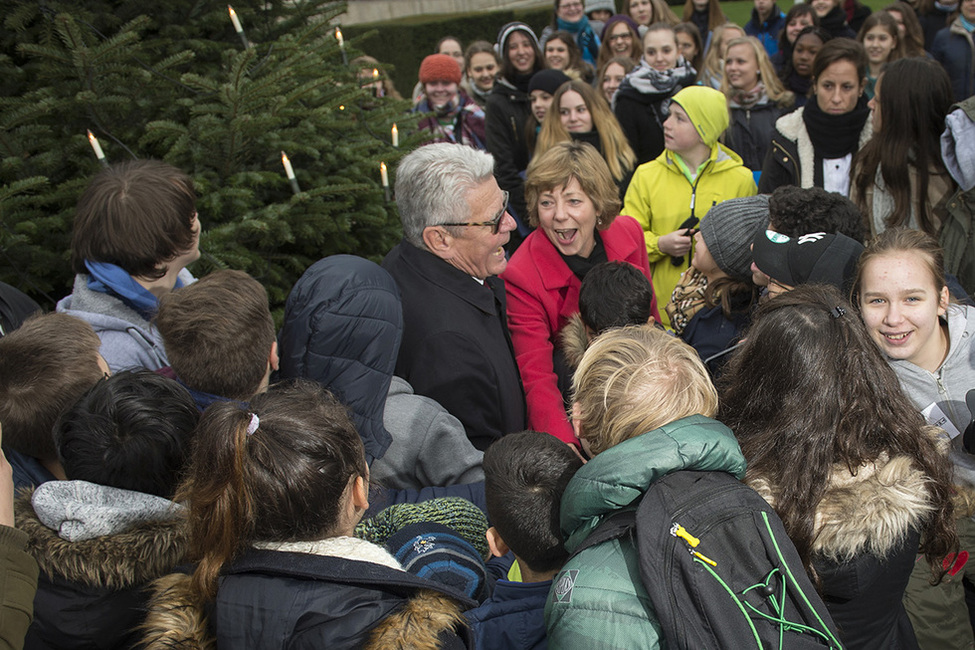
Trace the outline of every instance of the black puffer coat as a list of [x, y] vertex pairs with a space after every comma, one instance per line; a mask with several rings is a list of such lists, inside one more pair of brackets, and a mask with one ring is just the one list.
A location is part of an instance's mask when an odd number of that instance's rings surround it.
[[175, 573], [156, 582], [145, 629], [145, 649], [173, 648], [196, 649], [217, 647], [239, 650], [365, 649], [404, 650], [462, 649], [472, 644], [461, 612], [476, 603], [414, 575], [367, 561], [289, 552], [251, 550], [223, 571], [215, 605], [205, 612], [199, 608], [189, 588], [189, 576]]

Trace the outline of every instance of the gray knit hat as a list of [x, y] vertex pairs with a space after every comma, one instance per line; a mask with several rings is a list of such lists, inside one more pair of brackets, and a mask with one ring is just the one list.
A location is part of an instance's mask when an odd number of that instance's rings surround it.
[[585, 7], [584, 11], [587, 15], [592, 12], [598, 10], [604, 10], [608, 11], [612, 14], [616, 14], [616, 8], [613, 0], [586, 0], [584, 4]]
[[751, 279], [750, 265], [752, 260], [750, 246], [756, 234], [767, 227], [769, 220], [769, 200], [767, 195], [757, 195], [752, 197], [729, 199], [718, 204], [710, 209], [700, 223], [700, 229], [703, 240], [718, 267], [730, 276], [741, 279]]

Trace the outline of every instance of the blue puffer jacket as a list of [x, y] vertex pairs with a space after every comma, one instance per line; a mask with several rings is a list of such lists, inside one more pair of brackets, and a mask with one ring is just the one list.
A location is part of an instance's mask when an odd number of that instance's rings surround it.
[[301, 377], [315, 380], [327, 387], [350, 409], [365, 448], [368, 463], [383, 456], [393, 439], [383, 425], [383, 412], [403, 331], [402, 314], [398, 290], [390, 275], [370, 261], [350, 255], [338, 255], [319, 260], [306, 271], [294, 286], [286, 302], [284, 324], [279, 335], [280, 377], [286, 379]]
[[945, 69], [951, 79], [955, 102], [960, 102], [975, 94], [975, 44], [972, 33], [968, 32], [962, 24], [962, 19], [960, 15], [950, 25], [937, 33], [931, 47], [931, 54]]
[[780, 10], [776, 4], [772, 8], [769, 16], [765, 21], [759, 22], [757, 10], [753, 9], [750, 20], [745, 24], [744, 29], [746, 35], [758, 38], [771, 58], [778, 52], [778, 40], [779, 34], [786, 26], [786, 15]]
[[350, 410], [377, 481], [389, 489], [369, 496], [374, 509], [400, 502], [416, 502], [440, 496], [462, 496], [484, 509], [482, 453], [472, 446], [461, 423], [433, 400], [414, 394], [407, 381], [392, 378], [403, 333], [403, 317], [398, 288], [391, 276], [381, 267], [365, 259], [348, 255], [336, 255], [317, 261], [298, 279], [286, 303], [284, 324], [279, 335], [280, 379], [303, 378], [317, 381], [334, 393]]

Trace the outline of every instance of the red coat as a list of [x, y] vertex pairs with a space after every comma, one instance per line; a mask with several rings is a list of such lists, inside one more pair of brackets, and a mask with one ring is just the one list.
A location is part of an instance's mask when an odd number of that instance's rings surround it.
[[[566, 414], [553, 365], [553, 353], [558, 341], [558, 333], [572, 315], [578, 312], [581, 281], [567, 266], [557, 250], [542, 230], [538, 229], [529, 235], [514, 254], [502, 276], [506, 286], [509, 329], [526, 396], [529, 428], [549, 433], [566, 442], [578, 444]], [[651, 279], [642, 227], [631, 216], [618, 216], [607, 230], [599, 231], [609, 261], [627, 261]], [[654, 296], [652, 315], [659, 322], [657, 303]]]

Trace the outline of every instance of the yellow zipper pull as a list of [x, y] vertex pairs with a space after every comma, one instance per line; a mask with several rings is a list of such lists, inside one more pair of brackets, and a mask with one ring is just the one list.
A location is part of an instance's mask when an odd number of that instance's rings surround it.
[[674, 523], [670, 531], [670, 535], [684, 540], [687, 544], [693, 548], [695, 548], [700, 544], [700, 540], [692, 535], [684, 528], [680, 524]]
[[700, 543], [700, 539], [695, 537], [679, 524], [674, 523], [670, 530], [671, 535], [677, 538], [683, 539], [689, 546], [689, 552], [694, 556], [712, 566], [717, 566], [716, 562], [694, 550]]

